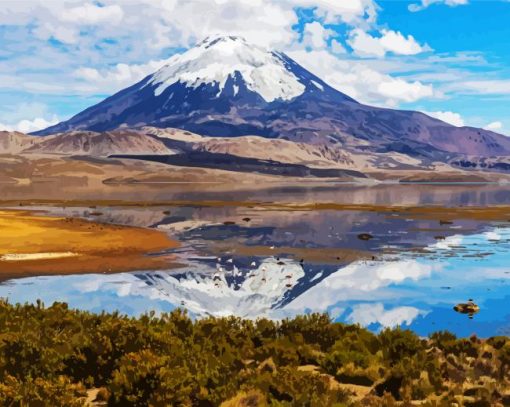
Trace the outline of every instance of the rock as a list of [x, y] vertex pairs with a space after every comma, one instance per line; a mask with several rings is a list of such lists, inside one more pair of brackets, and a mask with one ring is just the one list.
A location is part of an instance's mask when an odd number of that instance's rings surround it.
[[471, 300], [470, 300], [466, 303], [460, 303], [454, 306], [453, 309], [457, 312], [464, 314], [468, 314], [471, 318], [474, 314], [479, 312], [480, 308], [480, 307]]
[[372, 235], [368, 233], [362, 233], [357, 236], [359, 240], [367, 241], [373, 238], [373, 235]]

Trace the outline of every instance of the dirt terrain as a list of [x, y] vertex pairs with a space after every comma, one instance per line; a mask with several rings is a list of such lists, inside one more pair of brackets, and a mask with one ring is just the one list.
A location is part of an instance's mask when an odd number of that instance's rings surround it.
[[[457, 166], [396, 152], [353, 151], [341, 145], [322, 139], [311, 142], [296, 142], [283, 139], [270, 139], [257, 136], [244, 136], [232, 138], [218, 137], [206, 137], [180, 129], [159, 129], [151, 127], [123, 129], [106, 132], [75, 131], [42, 137], [13, 132], [0, 132], [0, 183], [28, 183], [59, 179], [78, 184], [110, 183], [201, 182], [224, 183], [290, 182], [315, 180], [328, 181], [375, 182], [509, 182], [510, 176], [505, 171], [506, 162], [502, 157], [481, 163], [475, 156], [456, 160], [463, 166]], [[155, 162], [154, 157], [169, 157], [168, 162]], [[115, 158], [111, 156], [120, 154], [140, 159]], [[474, 163], [483, 164], [484, 168], [473, 167]], [[153, 158], [149, 162], [145, 156]]]
[[0, 279], [5, 280], [10, 278], [35, 275], [91, 273], [110, 273], [137, 270], [170, 268], [172, 256], [147, 256], [148, 253], [155, 253], [177, 247], [178, 243], [168, 238], [166, 234], [148, 229], [105, 224], [74, 218], [51, 217], [32, 212], [20, 210], [1, 210], [0, 217]]

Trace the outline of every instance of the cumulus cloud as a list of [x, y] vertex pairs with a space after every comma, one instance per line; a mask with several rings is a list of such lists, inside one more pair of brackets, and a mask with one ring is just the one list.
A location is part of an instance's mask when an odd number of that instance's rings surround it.
[[288, 52], [290, 56], [306, 68], [323, 79], [330, 85], [352, 97], [362, 102], [382, 105], [393, 107], [403, 102], [413, 102], [425, 98], [435, 97], [436, 93], [431, 85], [416, 81], [407, 81], [401, 78], [396, 78], [390, 75], [382, 73], [368, 66], [362, 62], [340, 59], [325, 51], [299, 51]]
[[413, 36], [409, 35], [406, 38], [402, 33], [390, 30], [381, 30], [381, 37], [375, 37], [359, 28], [351, 31], [347, 42], [357, 55], [363, 57], [383, 57], [389, 52], [399, 55], [415, 55], [430, 49], [428, 46], [422, 46], [415, 40]]
[[[100, 4], [92, 1], [70, 0], [56, 0], [52, 1], [38, 0], [3, 0], [0, 16], [0, 25], [21, 25], [34, 24], [36, 36], [42, 39], [53, 38], [66, 43], [75, 43], [86, 44], [93, 40], [104, 38], [128, 38], [142, 48], [162, 49], [168, 47], [187, 47], [210, 35], [223, 34], [243, 35], [247, 40], [263, 45], [281, 46], [289, 43], [297, 38], [297, 34], [292, 28], [298, 21], [295, 9], [299, 7], [312, 8], [315, 15], [327, 24], [336, 23], [358, 24], [363, 21], [371, 22], [375, 20], [377, 7], [374, 0], [345, 0], [341, 1], [325, 0], [254, 0], [250, 1], [228, 0], [193, 0], [184, 2], [175, 0], [103, 0]], [[95, 30], [90, 30], [81, 36], [82, 29], [93, 25]]]
[[427, 114], [427, 115], [438, 119], [458, 127], [461, 127], [465, 125], [465, 123], [461, 115], [457, 113], [449, 111], [423, 111], [423, 113]]
[[34, 29], [34, 32], [38, 38], [45, 40], [53, 39], [66, 44], [74, 44], [78, 42], [79, 36], [79, 32], [74, 28], [67, 27], [47, 22], [43, 22]]
[[385, 77], [384, 75], [378, 74], [373, 75], [374, 82], [378, 82], [377, 89], [380, 95], [386, 98], [387, 102], [386, 103], [391, 106], [396, 106], [400, 102], [414, 102], [421, 99], [431, 97], [435, 94], [432, 85], [425, 85], [418, 81], [408, 82], [400, 78], [394, 78], [390, 76]]
[[106, 92], [114, 92], [120, 89], [131, 85], [135, 83], [164, 66], [167, 60], [158, 60], [156, 61], [150, 61], [145, 64], [133, 64], [131, 65], [120, 63], [109, 69], [100, 70], [88, 67], [83, 67], [79, 68], [74, 71], [74, 76], [83, 82], [81, 89], [84, 90]]
[[380, 40], [381, 45], [388, 51], [396, 54], [403, 55], [414, 55], [430, 49], [428, 46], [423, 47], [419, 44], [416, 41], [412, 35], [405, 37], [402, 33], [390, 30], [383, 30]]
[[43, 129], [56, 124], [60, 121], [56, 115], [51, 118], [52, 119], [47, 120], [41, 117], [30, 120], [24, 119], [15, 124], [11, 125], [0, 123], [0, 131], [16, 131], [24, 133], [31, 133]]
[[317, 16], [325, 20], [327, 24], [345, 22], [353, 24], [365, 18], [370, 22], [375, 20], [377, 12], [377, 4], [372, 0], [344, 0], [340, 1], [336, 0], [295, 0], [287, 1], [283, 0], [282, 2], [301, 7], [309, 7], [314, 8]]
[[35, 9], [42, 8], [42, 16], [46, 15], [46, 18], [41, 18], [35, 28], [34, 32], [37, 37], [44, 40], [52, 38], [66, 44], [76, 44], [80, 42], [81, 37], [80, 32], [83, 26], [95, 26], [94, 30], [98, 30], [97, 26], [102, 26], [113, 27], [117, 26], [122, 22], [124, 15], [122, 8], [118, 5], [100, 6], [96, 4], [88, 3], [74, 7], [72, 1], [61, 1], [61, 8], [51, 8], [52, 2], [45, 8], [37, 1], [33, 1]]
[[331, 43], [331, 52], [334, 54], [345, 54], [347, 51], [343, 45], [338, 41], [336, 40], [332, 40]]
[[17, 131], [27, 133], [39, 130], [58, 123], [59, 121], [57, 116], [49, 113], [48, 106], [44, 104], [35, 102], [29, 103], [20, 103], [0, 110], [0, 116], [2, 119], [2, 123], [0, 123], [0, 130], [11, 131]]
[[379, 324], [384, 327], [388, 327], [392, 328], [398, 325], [410, 325], [417, 316], [427, 314], [425, 312], [413, 307], [405, 306], [398, 307], [388, 310], [385, 309], [383, 303], [378, 303], [374, 304], [363, 304], [355, 305], [351, 313], [347, 318], [347, 321], [351, 323], [358, 323], [363, 326], [367, 326], [373, 324]]
[[303, 41], [304, 45], [316, 49], [322, 49], [327, 47], [327, 40], [336, 33], [333, 31], [325, 28], [321, 23], [315, 21], [310, 23], [305, 24], [303, 32]]
[[410, 11], [415, 12], [423, 10], [433, 4], [442, 4], [453, 7], [461, 5], [465, 5], [469, 3], [469, 0], [421, 0], [421, 2], [419, 3], [411, 4], [407, 7]]
[[501, 121], [495, 121], [488, 124], [484, 127], [484, 129], [493, 131], [497, 131], [502, 130], [503, 126], [503, 125]]
[[121, 22], [124, 15], [122, 8], [118, 5], [102, 6], [95, 4], [86, 4], [66, 9], [63, 10], [60, 15], [62, 21], [83, 25], [94, 25], [106, 23], [111, 24], [118, 24]]
[[372, 36], [361, 29], [355, 29], [350, 32], [349, 38], [347, 42], [356, 54], [360, 56], [368, 56], [385, 57], [386, 51], [378, 39]]

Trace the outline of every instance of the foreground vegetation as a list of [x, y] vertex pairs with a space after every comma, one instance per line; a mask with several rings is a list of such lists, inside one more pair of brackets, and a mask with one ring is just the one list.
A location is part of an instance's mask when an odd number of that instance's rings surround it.
[[421, 405], [430, 406], [487, 406], [510, 405], [510, 339], [503, 337], [458, 339], [449, 332], [440, 332], [422, 340], [410, 331], [399, 329], [387, 329], [376, 335], [358, 326], [332, 323], [327, 315], [315, 314], [277, 322], [264, 319], [253, 321], [234, 318], [210, 318], [194, 321], [180, 310], [158, 316], [151, 314], [135, 319], [117, 314], [96, 314], [68, 309], [65, 303], [56, 303], [46, 308], [39, 301], [36, 305], [13, 305], [0, 300], [0, 406], [87, 406], [87, 396], [95, 405], [126, 406], [362, 406]]

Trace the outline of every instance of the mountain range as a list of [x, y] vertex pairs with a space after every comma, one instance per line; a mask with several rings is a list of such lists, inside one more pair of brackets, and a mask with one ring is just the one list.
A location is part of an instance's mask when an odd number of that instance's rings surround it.
[[[418, 112], [381, 108], [364, 105], [330, 86], [283, 53], [264, 49], [233, 36], [220, 36], [208, 38], [182, 54], [176, 54], [159, 70], [140, 81], [65, 121], [33, 134], [44, 137], [40, 142], [30, 141], [24, 152], [79, 154], [106, 156], [113, 155], [155, 161], [154, 156], [180, 155], [179, 162], [198, 164], [233, 157], [277, 163], [303, 165], [309, 168], [337, 168], [361, 171], [421, 169], [429, 171], [445, 167], [466, 170], [507, 170], [506, 156], [510, 156], [510, 138], [491, 131], [469, 127], [457, 127]], [[254, 163], [237, 162], [236, 170], [244, 165]]]

